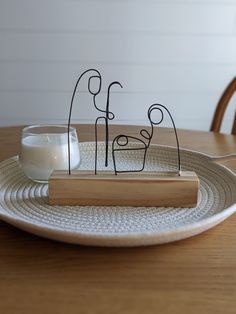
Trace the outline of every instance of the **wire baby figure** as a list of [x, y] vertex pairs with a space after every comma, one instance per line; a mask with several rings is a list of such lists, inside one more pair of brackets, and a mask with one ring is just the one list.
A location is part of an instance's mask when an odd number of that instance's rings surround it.
[[[146, 161], [147, 152], [151, 142], [153, 136], [154, 130], [154, 126], [161, 124], [164, 118], [164, 114], [163, 111], [165, 110], [168, 114], [171, 120], [173, 127], [175, 135], [177, 147], [178, 167], [178, 175], [180, 175], [181, 166], [180, 161], [180, 153], [179, 142], [176, 127], [172, 116], [170, 112], [164, 105], [160, 104], [154, 104], [149, 107], [147, 114], [151, 127], [151, 132], [145, 129], [141, 129], [139, 133], [141, 136], [141, 138], [136, 137], [122, 134], [115, 137], [112, 143], [112, 156], [114, 168], [115, 176], [119, 173], [136, 172], [141, 172], [144, 170]], [[116, 152], [129, 151], [133, 151], [138, 150], [144, 152], [141, 169], [131, 170], [117, 170], [116, 159]], [[161, 116], [159, 120], [155, 122], [152, 117], [152, 113], [157, 110], [160, 112]], [[130, 140], [138, 142], [140, 145], [140, 147], [131, 148], [133, 147], [128, 147]]]

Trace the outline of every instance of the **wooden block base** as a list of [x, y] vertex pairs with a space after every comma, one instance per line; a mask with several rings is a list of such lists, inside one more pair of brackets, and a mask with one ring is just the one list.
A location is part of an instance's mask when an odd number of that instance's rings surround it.
[[166, 173], [154, 172], [124, 173], [116, 175], [112, 172], [100, 172], [96, 175], [91, 171], [86, 171], [76, 170], [70, 175], [65, 171], [54, 171], [49, 180], [49, 196], [48, 200], [50, 205], [79, 205], [90, 206], [94, 205], [103, 206], [141, 206], [174, 207], [195, 207], [197, 204], [199, 185], [199, 181], [195, 172], [181, 172], [180, 176], [175, 173], [165, 172]]

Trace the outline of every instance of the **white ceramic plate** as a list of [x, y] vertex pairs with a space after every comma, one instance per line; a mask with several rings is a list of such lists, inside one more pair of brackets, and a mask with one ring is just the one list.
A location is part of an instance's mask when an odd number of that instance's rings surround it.
[[[48, 186], [44, 184], [36, 184], [25, 177], [18, 164], [18, 157], [13, 157], [0, 163], [0, 218], [5, 221], [21, 229], [40, 236], [69, 243], [98, 246], [138, 246], [158, 244], [179, 240], [198, 234], [218, 224], [236, 211], [236, 176], [228, 169], [214, 162], [211, 157], [200, 153], [181, 149], [182, 170], [195, 170], [200, 179], [200, 188], [198, 206], [194, 208], [129, 207], [67, 206], [48, 206], [47, 201]], [[174, 170], [176, 166], [176, 148], [152, 145], [148, 153], [145, 170]], [[83, 169], [94, 169], [94, 143], [80, 143]], [[141, 151], [125, 152], [118, 165], [130, 168], [138, 166], [141, 161]], [[104, 145], [99, 142], [99, 169], [105, 169], [100, 161], [104, 155]]]

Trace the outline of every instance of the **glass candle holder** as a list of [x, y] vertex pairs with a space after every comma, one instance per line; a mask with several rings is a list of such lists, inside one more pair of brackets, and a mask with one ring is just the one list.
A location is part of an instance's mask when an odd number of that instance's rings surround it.
[[[68, 170], [68, 131], [67, 126], [57, 125], [36, 125], [27, 127], [22, 130], [21, 149], [19, 161], [25, 175], [32, 180], [36, 182], [46, 183], [53, 170]], [[71, 169], [75, 169], [79, 167], [80, 161], [79, 144], [75, 127], [70, 127], [69, 133], [70, 145], [70, 155]]]

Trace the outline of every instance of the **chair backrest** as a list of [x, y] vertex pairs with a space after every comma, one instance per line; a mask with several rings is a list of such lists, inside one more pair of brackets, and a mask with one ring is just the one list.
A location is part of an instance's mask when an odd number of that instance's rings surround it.
[[[221, 127], [222, 121], [228, 104], [233, 95], [236, 91], [236, 76], [229, 84], [226, 88], [221, 97], [217, 105], [212, 122], [211, 126], [210, 131], [217, 132], [219, 132]], [[236, 135], [236, 114], [235, 112], [233, 126], [231, 131], [231, 135], [232, 134]]]

